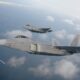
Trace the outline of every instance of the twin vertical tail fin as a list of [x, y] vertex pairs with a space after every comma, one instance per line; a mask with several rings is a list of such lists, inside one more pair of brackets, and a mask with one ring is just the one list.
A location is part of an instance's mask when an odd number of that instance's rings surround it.
[[[80, 34], [77, 34], [73, 39], [70, 45], [71, 46], [78, 46], [80, 38]], [[54, 42], [52, 45], [55, 46], [59, 46], [60, 44], [61, 43], [57, 43], [55, 39]]]
[[71, 43], [71, 46], [77, 46], [79, 42], [80, 34], [79, 34], [75, 36]]

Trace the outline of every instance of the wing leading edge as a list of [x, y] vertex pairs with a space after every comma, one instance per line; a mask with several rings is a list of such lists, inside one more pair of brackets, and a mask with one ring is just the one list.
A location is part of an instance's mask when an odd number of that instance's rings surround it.
[[[5, 46], [10, 48], [14, 48], [22, 51], [28, 52], [34, 54], [46, 55], [57, 56], [62, 56], [71, 54], [75, 53], [79, 53], [80, 51], [80, 47], [74, 46], [57, 46], [59, 45], [55, 46], [49, 45], [39, 43], [35, 43], [37, 42], [30, 40], [32, 39], [26, 38], [28, 37], [24, 38], [23, 36], [21, 37], [17, 37], [14, 39], [1, 39], [0, 41], [0, 45]], [[75, 39], [80, 39], [76, 37], [75, 38], [73, 41], [75, 42], [75, 40], [78, 41], [80, 41]]]

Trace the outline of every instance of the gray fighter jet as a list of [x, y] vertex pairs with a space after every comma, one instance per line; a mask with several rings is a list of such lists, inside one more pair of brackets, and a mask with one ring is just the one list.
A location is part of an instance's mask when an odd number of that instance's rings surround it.
[[24, 26], [25, 29], [31, 31], [32, 32], [39, 33], [43, 33], [52, 32], [51, 28], [42, 28], [34, 27], [29, 24], [27, 24], [25, 28]]
[[56, 45], [50, 45], [38, 43], [32, 40], [27, 37], [22, 35], [18, 35], [16, 38], [12, 39], [2, 39], [0, 40], [0, 44], [1, 46], [5, 46], [11, 48], [13, 48], [23, 51], [33, 54], [48, 55], [55, 56], [59, 56], [70, 55], [76, 53], [80, 53], [80, 46], [78, 47], [77, 45], [79, 41], [79, 38], [80, 36], [78, 35], [75, 37], [70, 46], [59, 46], [55, 44]]

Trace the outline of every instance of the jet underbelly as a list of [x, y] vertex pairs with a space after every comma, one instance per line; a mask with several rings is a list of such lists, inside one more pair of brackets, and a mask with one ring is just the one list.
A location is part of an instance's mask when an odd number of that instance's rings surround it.
[[37, 44], [33, 44], [35, 43], [31, 44], [31, 52], [35, 54], [48, 55], [65, 55], [66, 53], [66, 51], [65, 50], [61, 50], [57, 49], [54, 47], [50, 45]]
[[64, 49], [65, 50], [69, 53], [71, 54], [76, 53], [80, 53], [80, 47], [78, 46], [56, 46], [56, 48], [60, 49]]
[[[66, 55], [69, 53], [65, 50], [67, 49], [68, 51], [68, 48], [63, 49], [65, 48], [63, 47], [64, 48], [61, 47], [57, 48], [53, 46], [44, 44], [37, 43], [28, 38], [17, 38], [15, 39], [10, 39], [6, 40], [6, 41], [4, 45], [5, 46], [11, 48], [13, 48], [23, 51], [35, 54], [46, 55], [54, 55], [52, 56], [57, 55], [59, 55], [64, 56], [62, 55]], [[2, 45], [2, 44], [1, 43], [1, 45]], [[62, 49], [59, 49], [60, 48]]]

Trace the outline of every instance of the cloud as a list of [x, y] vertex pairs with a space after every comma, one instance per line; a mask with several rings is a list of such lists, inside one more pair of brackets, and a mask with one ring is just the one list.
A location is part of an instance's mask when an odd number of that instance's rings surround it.
[[28, 70], [30, 73], [37, 77], [41, 77], [50, 78], [54, 77], [55, 75], [60, 76], [65, 79], [72, 79], [77, 78], [75, 77], [79, 74], [80, 70], [80, 55], [78, 54], [79, 55], [74, 54], [74, 55], [62, 57], [63, 58], [54, 62], [50, 59], [49, 58], [47, 59], [43, 59], [41, 64], [38, 65], [34, 67], [30, 67]]
[[66, 30], [62, 29], [64, 30], [55, 31], [54, 34], [54, 36], [60, 39], [64, 39], [67, 34]]
[[11, 2], [5, 1], [0, 1], [0, 5], [6, 5], [10, 6], [19, 7], [29, 8], [31, 6], [27, 5], [21, 4], [13, 2], [9, 1]]
[[71, 41], [73, 40], [75, 35], [74, 34], [70, 34], [66, 37]]
[[[80, 35], [78, 34], [73, 34], [69, 33], [64, 29], [62, 30], [55, 31], [54, 33], [53, 33], [55, 38], [58, 38], [60, 40], [66, 40], [67, 44], [65, 45], [71, 45], [72, 42], [77, 35]], [[74, 40], [74, 42], [75, 42], [75, 41]], [[60, 43], [59, 42], [59, 44], [60, 44]], [[63, 44], [64, 46], [64, 43]]]
[[74, 40], [75, 34], [68, 34], [67, 37], [68, 42], [69, 40], [69, 42], [70, 47], [73, 40]]
[[54, 67], [54, 73], [57, 75], [59, 75], [66, 79], [70, 79], [77, 78], [75, 77], [79, 74], [80, 70], [80, 54], [76, 54], [72, 55], [66, 56], [64, 58], [59, 61], [58, 61], [54, 64], [55, 66], [54, 65], [55, 69]]
[[45, 40], [49, 37], [48, 36], [47, 34], [41, 34], [39, 35], [40, 39]]
[[18, 35], [22, 35], [26, 36], [30, 38], [32, 37], [32, 33], [28, 31], [16, 30], [11, 31], [6, 32], [6, 34], [5, 35], [9, 37], [13, 37], [12, 38]]
[[12, 67], [18, 67], [24, 64], [26, 60], [26, 57], [22, 56], [24, 57], [13, 57], [8, 60], [7, 64]]
[[[80, 1], [80, 0], [73, 0], [75, 1], [71, 0], [65, 0], [67, 1], [63, 0], [31, 0], [29, 1], [25, 0], [21, 0], [15, 1], [15, 3], [12, 1], [8, 2], [7, 0], [6, 2], [1, 0], [0, 3], [1, 4], [9, 5], [13, 6], [17, 6], [24, 7], [26, 8], [26, 4], [27, 5], [32, 8], [37, 9], [47, 10], [47, 11], [52, 13], [56, 12], [60, 14], [68, 15], [74, 17], [78, 18], [76, 17], [79, 16], [80, 18], [80, 8], [79, 10], [80, 4], [79, 5]], [[18, 4], [17, 5], [17, 3], [18, 3]]]
[[72, 16], [76, 16], [74, 17], [79, 16], [80, 16], [80, 9], [79, 11], [80, 4], [79, 6], [80, 1], [78, 0], [73, 0], [75, 1], [71, 0], [66, 0], [68, 1], [62, 0], [31, 0], [31, 3], [30, 4], [34, 7], [39, 8], [37, 9], [41, 8], [40, 9], [48, 10], [50, 12], [55, 12], [67, 15]]
[[65, 59], [72, 62], [77, 65], [80, 65], [80, 54], [76, 54], [66, 57], [65, 55]]
[[51, 66], [50, 65], [50, 60], [48, 59], [44, 59], [46, 60], [42, 60], [44, 61], [39, 65], [37, 67], [33, 67], [29, 68], [29, 71], [36, 76], [41, 77], [47, 77], [48, 78], [52, 76], [53, 75], [53, 71]]
[[55, 67], [55, 71], [54, 69], [55, 74], [59, 75], [67, 79], [73, 78], [78, 72], [78, 70], [77, 65], [70, 61], [64, 59], [58, 62], [56, 62]]
[[55, 20], [53, 16], [47, 16], [46, 19], [51, 22], [54, 22]]
[[80, 31], [80, 25], [76, 25], [75, 29], [78, 31]]
[[70, 25], [74, 25], [74, 24], [73, 20], [67, 19], [65, 19], [64, 22], [70, 24]]

